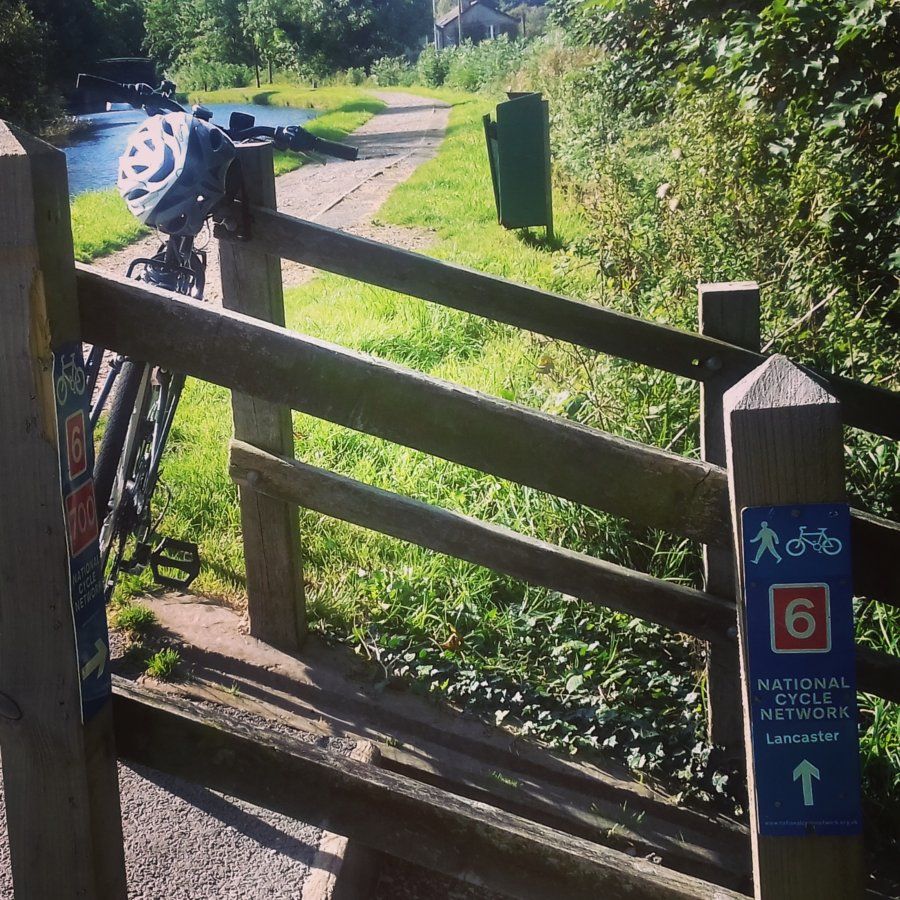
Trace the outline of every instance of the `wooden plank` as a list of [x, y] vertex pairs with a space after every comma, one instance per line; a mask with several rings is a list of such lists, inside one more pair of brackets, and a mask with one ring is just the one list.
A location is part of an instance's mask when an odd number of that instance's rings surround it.
[[[263, 689], [250, 698], [243, 690], [243, 683], [254, 682], [253, 670], [230, 658], [214, 669], [209, 664], [213, 653], [185, 645], [183, 656], [188, 664], [194, 663], [191, 680], [177, 685], [178, 696], [252, 714], [318, 737], [338, 735], [359, 740], [362, 734], [379, 744], [382, 768], [461, 796], [479, 801], [549, 827], [642, 858], [656, 857], [659, 865], [744, 893], [752, 890], [748, 830], [723, 817], [711, 817], [673, 803], [671, 797], [660, 795], [649, 799], [639, 794], [637, 781], [627, 790], [610, 792], [606, 783], [582, 768], [578, 785], [561, 785], [554, 780], [552, 770], [545, 768], [538, 774], [524, 774], [518, 765], [518, 752], [528, 746], [521, 736], [510, 744], [510, 733], [491, 728], [494, 751], [486, 760], [471, 754], [464, 740], [458, 750], [424, 740], [406, 730], [401, 720], [394, 728], [369, 717], [367, 709], [348, 719], [341, 706], [331, 708], [317, 691], [315, 702], [294, 703], [287, 714], [280, 694], [267, 694], [260, 680], [254, 683]], [[448, 711], [446, 727], [460, 735], [462, 723], [458, 715]], [[365, 694], [370, 709], [378, 701], [372, 693]], [[545, 759], [555, 761], [546, 750]], [[482, 725], [480, 735], [488, 733]]]
[[349, 427], [629, 518], [635, 522], [714, 542], [728, 542], [726, 497], [721, 469], [579, 425], [271, 325], [123, 279], [116, 279], [82, 266], [80, 296], [83, 327], [88, 338], [104, 346]]
[[[742, 768], [744, 757], [742, 712], [740, 702], [740, 671], [736, 640], [731, 646], [708, 645], [706, 656], [708, 737], [722, 755], [721, 764], [729, 769]], [[756, 282], [726, 282], [698, 285], [698, 316], [700, 333], [754, 351], [760, 347], [760, 292]], [[725, 391], [736, 383], [732, 369], [721, 369], [701, 383], [701, 456], [705, 461], [721, 466], [725, 466], [725, 439], [722, 403]], [[736, 584], [733, 547], [707, 545], [703, 547], [704, 570], [704, 589], [709, 593], [734, 600]], [[736, 617], [732, 625], [736, 634]]]
[[110, 703], [82, 726], [78, 660], [76, 655], [68, 553], [57, 440], [56, 406], [51, 353], [79, 336], [65, 160], [63, 153], [0, 121], [0, 431], [0, 470], [3, 480], [0, 528], [0, 739], [11, 865], [16, 899], [126, 897], [124, 861]]
[[116, 680], [115, 712], [119, 752], [124, 759], [202, 784], [210, 788], [330, 830], [368, 846], [435, 871], [526, 900], [562, 895], [573, 900], [603, 896], [674, 900], [678, 898], [715, 898], [735, 900], [741, 895], [520, 818], [491, 807], [291, 739], [278, 732], [245, 726], [216, 710], [199, 711], [189, 703], [156, 695], [125, 681]]
[[[542, 334], [700, 381], [716, 377], [727, 368], [735, 381], [765, 361], [761, 354], [708, 337], [651, 322], [572, 299], [272, 211], [253, 208], [252, 238], [268, 253]], [[844, 406], [847, 424], [900, 440], [900, 394], [837, 376], [822, 374]], [[218, 227], [215, 233], [223, 239], [234, 237]]]
[[230, 473], [239, 484], [251, 484], [261, 493], [501, 572], [528, 583], [576, 596], [594, 604], [644, 618], [677, 631], [685, 630], [704, 639], [729, 644], [736, 648], [736, 635], [728, 635], [734, 629], [735, 609], [733, 602], [707, 595], [686, 586], [671, 583], [517, 533], [509, 529], [418, 501], [297, 461], [277, 457], [237, 440], [231, 444]]
[[[237, 483], [253, 483], [254, 489], [264, 494], [507, 574], [526, 582], [576, 596], [598, 606], [618, 610], [718, 644], [734, 643], [735, 602], [659, 579], [516, 533], [511, 530], [401, 496], [298, 461], [277, 457], [241, 442], [232, 442], [230, 472]], [[859, 648], [859, 689], [890, 699], [900, 699], [900, 658], [866, 648]]]
[[[307, 627], [298, 514], [294, 506], [257, 493], [245, 485], [240, 488], [241, 521], [247, 576], [248, 612], [251, 635], [287, 650], [299, 650], [306, 635]], [[224, 308], [281, 326], [285, 324], [281, 261], [244, 242], [221, 242], [219, 247]], [[232, 398], [235, 437], [281, 455], [294, 455], [294, 440], [290, 408], [233, 391]], [[238, 145], [237, 156], [248, 201], [273, 210], [276, 204], [272, 145], [268, 143]]]
[[[839, 401], [785, 358], [777, 355], [726, 393], [725, 402], [727, 456], [735, 547], [742, 547], [741, 509], [755, 506], [840, 502], [845, 498], [842, 423]], [[743, 589], [739, 596], [739, 631], [742, 655], [741, 664], [755, 894], [762, 900], [812, 900], [827, 896], [833, 900], [860, 898], [863, 891], [863, 847], [861, 835], [839, 836], [818, 835], [783, 838], [760, 834], [755, 798], [755, 773], [750, 737], [750, 692], [747, 675], [746, 627]]]
[[895, 702], [900, 702], [900, 658], [879, 650], [857, 646], [857, 684], [859, 691], [873, 694]]
[[[288, 332], [247, 327], [246, 319], [80, 264], [75, 264], [83, 331], [89, 340], [113, 340], [115, 349], [129, 345], [156, 360], [175, 360], [181, 371], [284, 404], [319, 415], [315, 410], [332, 400], [335, 411], [320, 417], [338, 416], [330, 420], [373, 434], [371, 404], [359, 402], [370, 411], [357, 416], [351, 391], [343, 389], [348, 383], [365, 384], [365, 372], [379, 372], [382, 378], [393, 378], [401, 392], [408, 377], [412, 394], [425, 392], [432, 383], [438, 393], [477, 395], [410, 371]], [[648, 467], [648, 475], [666, 476], [655, 470], [675, 459], [678, 471], [690, 473], [682, 485], [688, 494], [701, 481], [700, 495], [675, 517], [698, 516], [684, 532], [706, 543], [731, 542], [727, 516], [726, 481], [724, 470], [613, 437], [610, 445], [627, 454], [630, 446], [644, 451], [659, 464]], [[857, 587], [860, 593], [900, 607], [900, 568], [892, 564], [900, 550], [900, 525], [853, 510], [854, 535], [858, 537], [853, 553], [862, 552], [866, 542], [878, 540], [886, 552], [865, 553], [866, 565], [857, 565]], [[632, 498], [611, 484], [594, 483], [591, 490], [603, 495], [606, 489], [619, 496], [618, 510], [629, 507], [632, 499], [644, 504], [643, 511], [637, 504], [633, 511], [646, 515], [646, 524], [669, 527], [656, 520], [651, 510], [665, 506], [638, 489]], [[557, 425], [604, 439], [602, 434], [550, 416], [525, 410], [530, 422], [539, 418], [543, 437]], [[292, 371], [304, 372], [307, 360], [323, 386], [317, 399], [301, 384], [290, 381]], [[326, 389], [334, 369], [343, 396], [333, 398]], [[520, 410], [516, 405], [486, 398], [488, 415], [496, 408]], [[574, 480], [596, 482], [596, 478], [569, 473]], [[345, 358], [349, 363], [349, 378], [340, 376]], [[537, 447], [551, 463], [555, 467], [553, 453]], [[581, 501], [604, 509], [602, 499]], [[604, 453], [596, 464], [609, 462], [612, 454]], [[220, 328], [224, 329], [230, 343], [222, 343]], [[182, 322], [198, 332], [180, 331]], [[276, 361], [278, 369], [269, 373], [270, 361]], [[606, 481], [616, 469], [605, 469]], [[295, 360], [292, 346], [300, 355]], [[627, 508], [620, 514], [630, 516]]]
[[853, 509], [851, 521], [851, 536], [855, 584], [856, 590], [862, 595], [877, 599], [891, 606], [900, 607], [900, 566], [896, 565], [900, 557], [900, 524], [859, 510]]

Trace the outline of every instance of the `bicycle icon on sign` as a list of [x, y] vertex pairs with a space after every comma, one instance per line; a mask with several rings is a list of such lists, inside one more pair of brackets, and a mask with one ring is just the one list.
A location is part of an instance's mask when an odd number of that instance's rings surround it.
[[85, 372], [83, 366], [76, 365], [75, 354], [69, 354], [67, 361], [64, 357], [62, 364], [62, 373], [56, 381], [56, 395], [59, 406], [65, 406], [70, 391], [77, 396], [81, 396], [85, 393], [86, 383]]
[[794, 557], [798, 557], [804, 554], [807, 549], [830, 556], [834, 556], [841, 552], [843, 546], [840, 540], [827, 534], [827, 529], [823, 527], [809, 531], [806, 526], [799, 526], [799, 535], [786, 543], [785, 549], [788, 554]]

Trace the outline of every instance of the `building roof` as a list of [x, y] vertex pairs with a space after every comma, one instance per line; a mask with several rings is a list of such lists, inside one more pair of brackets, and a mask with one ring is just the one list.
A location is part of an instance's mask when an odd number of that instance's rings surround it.
[[[463, 18], [469, 10], [475, 6], [480, 6], [489, 10], [498, 16], [518, 24], [518, 19], [504, 12], [497, 9], [491, 3], [484, 0], [463, 0], [464, 7], [462, 11]], [[452, 9], [435, 20], [435, 25], [442, 28], [456, 20], [459, 15], [458, 7]]]

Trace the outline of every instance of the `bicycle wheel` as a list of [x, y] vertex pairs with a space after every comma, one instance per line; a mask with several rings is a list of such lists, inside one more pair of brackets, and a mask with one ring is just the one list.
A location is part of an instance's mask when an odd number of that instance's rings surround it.
[[786, 552], [790, 555], [796, 557], [800, 556], [805, 552], [806, 546], [804, 542], [798, 537], [787, 542], [785, 546]]
[[111, 396], [105, 430], [97, 454], [94, 471], [94, 484], [98, 517], [102, 522], [106, 517], [110, 498], [128, 430], [129, 422], [132, 414], [145, 367], [141, 364], [130, 361], [125, 361], [118, 376]]
[[842, 543], [839, 539], [832, 537], [826, 537], [822, 543], [822, 549], [825, 554], [831, 556], [837, 555], [842, 549]]

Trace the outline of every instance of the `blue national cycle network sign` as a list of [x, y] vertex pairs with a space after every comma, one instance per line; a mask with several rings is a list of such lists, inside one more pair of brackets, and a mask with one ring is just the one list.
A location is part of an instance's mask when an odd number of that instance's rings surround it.
[[70, 594], [74, 623], [83, 721], [87, 721], [101, 709], [111, 695], [111, 677], [108, 664], [109, 644], [99, 546], [99, 529], [93, 482], [94, 457], [92, 431], [89, 418], [89, 402], [81, 343], [68, 343], [53, 352], [53, 382], [55, 394], [61, 481], [69, 557]]
[[758, 829], [762, 835], [847, 835], [861, 832], [859, 743], [856, 693], [849, 507], [845, 504], [817, 504], [743, 509], [742, 515], [751, 729], [757, 799]]

